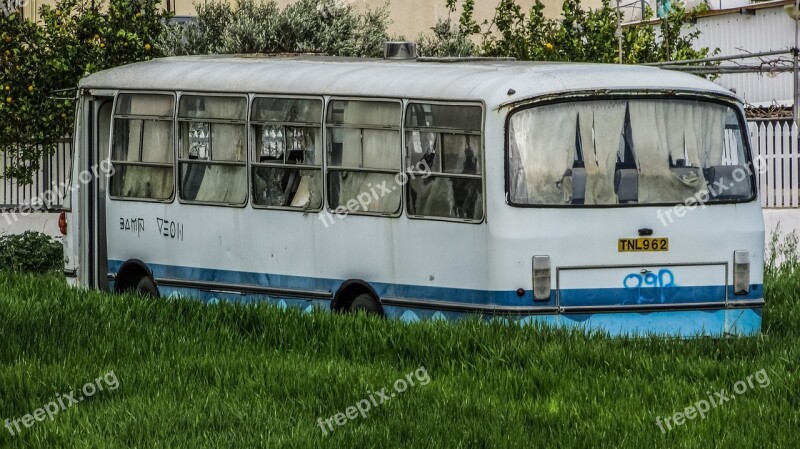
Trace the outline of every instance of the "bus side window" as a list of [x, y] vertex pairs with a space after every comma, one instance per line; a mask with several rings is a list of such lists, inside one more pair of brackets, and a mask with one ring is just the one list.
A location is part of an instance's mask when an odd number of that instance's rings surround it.
[[305, 211], [322, 209], [322, 170], [321, 157], [322, 137], [321, 133], [323, 104], [321, 99], [270, 98], [259, 97], [254, 100], [251, 115], [252, 132], [256, 141], [251, 156], [253, 191], [253, 202], [254, 206], [287, 208]]
[[246, 121], [247, 99], [243, 96], [232, 97], [184, 95], [180, 97], [178, 114], [179, 128], [179, 148], [180, 198], [185, 201], [234, 205], [244, 205], [247, 195], [246, 150]]
[[401, 190], [391, 188], [396, 185], [396, 177], [401, 173], [401, 103], [397, 101], [367, 101], [334, 99], [329, 102], [326, 127], [328, 168], [328, 200], [331, 208], [349, 213], [395, 215], [400, 213]]
[[482, 110], [480, 106], [409, 103], [405, 120], [406, 142], [406, 155], [408, 163], [408, 212], [410, 216], [446, 218], [479, 221], [483, 219], [482, 164], [483, 159], [482, 136]]
[[174, 96], [165, 94], [136, 94], [120, 93], [117, 98], [113, 122], [113, 141], [110, 160], [115, 168], [109, 186], [109, 193], [112, 198], [120, 198], [164, 201], [172, 198], [174, 190], [174, 160], [172, 147]]

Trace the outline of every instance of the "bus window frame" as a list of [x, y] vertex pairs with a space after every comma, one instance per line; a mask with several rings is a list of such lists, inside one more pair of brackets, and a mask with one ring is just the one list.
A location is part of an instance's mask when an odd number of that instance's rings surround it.
[[536, 107], [585, 101], [620, 100], [672, 100], [699, 101], [718, 104], [729, 107], [736, 115], [742, 135], [742, 141], [744, 148], [745, 164], [751, 167], [749, 176], [752, 190], [750, 198], [736, 199], [708, 202], [706, 206], [747, 203], [758, 201], [758, 188], [756, 176], [756, 169], [747, 124], [740, 104], [732, 98], [710, 92], [694, 91], [650, 91], [621, 91], [598, 94], [594, 92], [563, 93], [541, 96], [501, 106], [509, 109], [505, 117], [503, 130], [504, 162], [504, 190], [505, 204], [511, 207], [525, 209], [535, 208], [546, 209], [597, 209], [650, 207], [671, 208], [685, 203], [638, 203], [616, 204], [519, 204], [511, 201], [510, 188], [509, 161], [509, 126], [512, 116], [519, 112]]
[[[404, 172], [403, 128], [406, 98], [366, 96], [366, 97], [327, 95], [323, 112], [323, 146], [324, 157], [323, 161], [324, 171], [323, 186], [325, 209], [328, 213], [337, 214], [395, 218], [402, 216], [405, 206], [405, 192], [400, 192], [400, 202], [397, 212], [391, 213], [352, 211], [345, 209], [345, 212], [331, 207], [328, 184], [330, 171], [338, 171], [359, 172], [396, 175]], [[371, 129], [391, 131], [396, 131], [400, 133], [399, 163], [399, 169], [396, 171], [385, 169], [364, 168], [337, 166], [332, 168], [328, 160], [328, 129]], [[396, 127], [365, 126], [328, 123], [328, 111], [330, 104], [335, 101], [385, 102], [396, 103], [400, 106], [399, 111], [400, 121]]]
[[[465, 175], [442, 172], [430, 172], [429, 177], [441, 177], [475, 179], [480, 177], [481, 181], [483, 214], [480, 220], [449, 217], [429, 216], [409, 213], [407, 203], [404, 208], [406, 216], [410, 219], [471, 224], [480, 224], [487, 220], [486, 171], [486, 106], [484, 101], [453, 100], [455, 101], [442, 100], [408, 99], [404, 101], [403, 118], [403, 128], [402, 139], [404, 172], [408, 177], [412, 174], [410, 163], [410, 156], [407, 151], [406, 140], [406, 132], [423, 129], [434, 130], [445, 130], [445, 128], [436, 128], [406, 127], [405, 120], [409, 104], [431, 104], [447, 106], [476, 106], [481, 108], [480, 138], [481, 142], [481, 175]], [[402, 187], [404, 199], [408, 196], [409, 181]], [[415, 176], [424, 174], [421, 172], [413, 172]], [[449, 131], [466, 131], [467, 130], [447, 129]], [[471, 133], [465, 132], [466, 135], [474, 135], [474, 131]]]
[[[258, 93], [250, 95], [248, 111], [248, 160], [249, 192], [250, 204], [253, 209], [268, 210], [280, 210], [305, 213], [320, 212], [326, 208], [326, 138], [326, 131], [325, 124], [327, 103], [326, 97], [313, 95], [269, 94]], [[255, 162], [256, 150], [256, 134], [252, 131], [252, 126], [262, 126], [266, 124], [289, 125], [300, 125], [301, 127], [315, 129], [308, 124], [285, 122], [271, 122], [252, 119], [254, 101], [260, 98], [273, 99], [308, 100], [320, 100], [322, 108], [317, 128], [320, 132], [320, 141], [321, 161], [318, 166], [306, 165], [298, 165]], [[309, 209], [287, 206], [270, 206], [255, 204], [255, 187], [253, 175], [253, 170], [257, 167], [284, 168], [290, 167], [302, 170], [316, 170], [320, 172], [322, 188], [320, 192], [322, 199], [319, 208]]]
[[180, 137], [180, 123], [198, 121], [187, 118], [182, 119], [178, 117], [180, 106], [180, 101], [183, 96], [222, 97], [238, 97], [245, 98], [246, 104], [244, 120], [211, 119], [206, 123], [236, 124], [245, 126], [245, 152], [249, 152], [251, 100], [252, 95], [248, 93], [232, 92], [219, 92], [176, 91], [177, 97], [175, 104], [175, 134], [174, 143], [176, 159], [175, 189], [175, 194], [179, 204], [210, 206], [232, 208], [244, 208], [248, 206], [250, 198], [250, 192], [246, 194], [242, 203], [235, 204], [219, 202], [184, 200], [179, 191], [181, 182], [180, 180], [180, 163], [196, 163], [209, 165], [244, 166], [246, 172], [246, 187], [249, 191], [251, 185], [250, 172], [251, 168], [249, 155], [245, 154], [245, 160], [241, 163], [230, 161], [201, 161], [181, 158], [179, 142]]
[[[163, 199], [123, 197], [111, 195], [111, 184], [113, 175], [106, 177], [106, 195], [109, 200], [116, 201], [125, 201], [155, 203], [168, 204], [172, 204], [178, 196], [176, 177], [177, 165], [178, 167], [176, 150], [177, 124], [176, 117], [177, 119], [178, 96], [175, 91], [141, 90], [117, 90], [114, 94], [114, 98], [112, 106], [111, 126], [109, 134], [108, 159], [112, 170], [116, 170], [112, 156], [114, 149], [114, 139], [116, 131], [117, 108], [119, 96], [124, 94], [141, 95], [167, 95], [172, 96], [173, 100], [172, 121], [172, 131], [173, 137], [172, 142], [173, 164], [172, 162], [173, 174], [173, 187], [171, 197]], [[134, 165], [137, 163], [132, 163], [129, 165]], [[90, 120], [94, 120], [93, 116]]]

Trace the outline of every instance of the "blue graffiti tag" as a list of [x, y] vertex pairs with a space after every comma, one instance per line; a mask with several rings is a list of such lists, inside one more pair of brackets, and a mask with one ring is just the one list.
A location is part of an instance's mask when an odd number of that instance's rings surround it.
[[[657, 289], [658, 298], [660, 303], [664, 303], [666, 300], [663, 289], [675, 286], [675, 277], [671, 270], [665, 268], [660, 270], [657, 274], [651, 271], [643, 270], [643, 273], [629, 273], [623, 280], [623, 284], [626, 289], [631, 290], [637, 290], [637, 297], [636, 304], [651, 303], [655, 301], [655, 298], [649, 299], [642, 295], [642, 289]], [[629, 304], [629, 301], [624, 302]]]

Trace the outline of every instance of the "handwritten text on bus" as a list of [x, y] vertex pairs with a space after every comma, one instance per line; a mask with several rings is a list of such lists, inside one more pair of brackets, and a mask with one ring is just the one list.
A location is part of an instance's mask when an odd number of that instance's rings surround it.
[[[180, 241], [184, 241], [184, 225], [181, 223], [162, 218], [156, 218], [156, 232], [161, 236], [171, 239]], [[144, 223], [146, 221], [142, 218], [120, 218], [120, 230], [129, 231], [140, 238], [145, 229]]]

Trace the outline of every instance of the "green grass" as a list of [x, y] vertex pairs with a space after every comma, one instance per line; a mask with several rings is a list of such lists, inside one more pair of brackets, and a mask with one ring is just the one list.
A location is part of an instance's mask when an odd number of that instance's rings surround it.
[[[149, 300], [70, 289], [56, 276], [0, 275], [0, 419], [20, 417], [112, 370], [121, 384], [115, 391], [105, 391], [13, 436], [0, 426], [0, 448], [117, 448], [440, 447], [444, 448], [567, 447], [662, 448], [689, 447], [798, 447], [800, 443], [800, 273], [788, 268], [771, 271], [766, 285], [768, 305], [764, 314], [764, 335], [751, 338], [699, 339], [616, 339], [555, 329], [472, 322], [408, 324], [371, 318], [227, 304], [209, 306], [189, 300]], [[327, 418], [368, 397], [367, 390], [386, 388], [423, 365], [431, 383], [417, 386], [324, 436], [317, 424], [318, 417]], [[771, 382], [767, 388], [755, 388], [664, 435], [655, 424], [655, 416], [668, 416], [708, 397], [707, 391], [732, 390], [733, 384], [764, 368]]]

